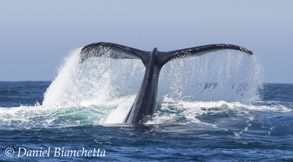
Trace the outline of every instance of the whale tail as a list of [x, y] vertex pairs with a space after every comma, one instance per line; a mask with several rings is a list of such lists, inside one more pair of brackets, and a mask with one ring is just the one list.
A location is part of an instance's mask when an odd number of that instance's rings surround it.
[[[149, 59], [151, 51], [145, 51], [125, 46], [113, 43], [105, 42], [98, 42], [100, 43], [96, 43], [90, 44], [82, 48], [81, 52], [80, 63], [81, 63], [87, 60], [88, 58], [93, 57], [104, 57], [116, 59], [141, 59], [144, 64], [145, 65], [146, 65]], [[163, 65], [172, 59], [177, 58], [192, 56], [198, 56], [212, 52], [227, 49], [236, 50], [244, 52], [252, 56], [253, 52], [243, 47], [235, 45], [229, 44], [209, 44], [211, 45], [207, 45], [195, 47], [176, 50], [172, 51], [164, 52], [159, 52], [158, 60], [159, 60], [161, 65]]]
[[192, 56], [198, 56], [212, 52], [225, 49], [229, 49], [242, 51], [250, 55], [254, 54], [249, 50], [243, 47], [229, 44], [214, 44], [195, 47], [165, 52], [159, 52], [156, 47], [153, 51], [144, 51], [137, 49], [125, 46], [112, 43], [101, 42], [88, 45], [82, 48], [81, 52], [80, 63], [81, 63], [92, 57], [103, 57], [115, 59], [140, 59], [143, 63], [146, 69], [142, 84], [138, 94], [125, 120], [126, 123], [132, 124], [143, 123], [147, 116], [151, 116], [154, 112], [156, 107], [156, 101], [158, 85], [158, 81], [161, 68], [169, 61], [175, 58], [187, 57]]

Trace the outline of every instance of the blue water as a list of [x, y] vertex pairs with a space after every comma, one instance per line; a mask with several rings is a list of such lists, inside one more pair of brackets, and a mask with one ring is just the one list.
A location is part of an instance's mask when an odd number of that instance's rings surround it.
[[[259, 89], [260, 100], [245, 104], [237, 102], [215, 101], [196, 102], [188, 103], [169, 101], [159, 105], [154, 121], [143, 126], [134, 126], [119, 124], [101, 124], [94, 118], [99, 114], [103, 115], [98, 107], [88, 107], [78, 108], [74, 107], [70, 109], [62, 108], [55, 109], [52, 107], [48, 109], [40, 106], [43, 100], [44, 93], [51, 82], [0, 82], [0, 161], [55, 161], [59, 160], [68, 161], [293, 161], [293, 84], [264, 84], [263, 89]], [[98, 157], [92, 155], [79, 157], [69, 157], [53, 156], [57, 148], [65, 150], [89, 150], [98, 149], [105, 152]], [[50, 156], [37, 157], [29, 154], [24, 155], [24, 149], [20, 149], [20, 156], [18, 156], [20, 147], [29, 150], [50, 150]], [[11, 156], [11, 152], [7, 148], [15, 150], [11, 158], [5, 152]]]

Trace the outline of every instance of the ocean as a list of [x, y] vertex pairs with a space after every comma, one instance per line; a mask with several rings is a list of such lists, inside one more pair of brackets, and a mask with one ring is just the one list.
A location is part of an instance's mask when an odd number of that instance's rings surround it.
[[[196, 58], [190, 62], [180, 61], [175, 61], [163, 69], [160, 79], [157, 110], [153, 117], [146, 123], [142, 125], [128, 125], [123, 123], [141, 83], [144, 68], [140, 61], [130, 60], [92, 59], [81, 65], [76, 58], [78, 50], [67, 57], [59, 70], [55, 80], [51, 81], [34, 81], [0, 82], [0, 161], [168, 161], [293, 161], [293, 84], [283, 84], [263, 83], [261, 79], [261, 70], [253, 58], [232, 54], [223, 59], [215, 56]], [[186, 70], [186, 66], [192, 71]]]

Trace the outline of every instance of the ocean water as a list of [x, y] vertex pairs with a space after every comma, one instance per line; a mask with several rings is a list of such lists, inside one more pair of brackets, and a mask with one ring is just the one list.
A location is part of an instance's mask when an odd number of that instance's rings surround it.
[[254, 58], [236, 52], [226, 51], [196, 58], [179, 59], [169, 63], [162, 70], [160, 80], [157, 111], [151, 120], [143, 125], [128, 125], [123, 123], [138, 90], [143, 76], [144, 68], [140, 60], [115, 60], [104, 58], [92, 58], [82, 64], [79, 63], [79, 48], [70, 54], [64, 61], [54, 81], [40, 81], [0, 82], [0, 161], [164, 161], [293, 161], [293, 84], [266, 84], [262, 82], [261, 69]]

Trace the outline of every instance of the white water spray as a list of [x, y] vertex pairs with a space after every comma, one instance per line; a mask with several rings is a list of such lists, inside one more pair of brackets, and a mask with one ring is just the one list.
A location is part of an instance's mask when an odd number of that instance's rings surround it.
[[134, 100], [136, 94], [140, 87], [144, 72], [144, 67], [140, 60], [125, 60], [105, 58], [90, 58], [85, 62], [81, 64], [80, 61], [80, 49], [73, 52], [65, 61], [64, 65], [60, 69], [57, 78], [52, 83], [45, 93], [43, 104], [45, 106], [60, 106], [64, 107], [71, 106], [102, 106], [109, 111], [104, 115], [109, 117], [102, 121], [108, 123], [122, 123], [124, 120]]
[[79, 63], [80, 59], [80, 49], [73, 52], [65, 61], [64, 65], [60, 69], [58, 75], [47, 90], [44, 96], [43, 106], [52, 106], [56, 105], [61, 106], [83, 105], [81, 106], [94, 105], [104, 106], [111, 105], [116, 105], [116, 101], [122, 102], [119, 99], [128, 96], [135, 95], [139, 88], [142, 79], [144, 68], [140, 60], [122, 60], [106, 58], [91, 58], [83, 63]]
[[[111, 123], [121, 123], [126, 116], [133, 102], [141, 84], [145, 69], [140, 60], [130, 59], [90, 58], [84, 63], [79, 63], [80, 59], [80, 49], [73, 52], [65, 61], [64, 65], [60, 69], [57, 77], [52, 83], [45, 94], [43, 106], [60, 106], [64, 107], [71, 106], [102, 106], [109, 111], [105, 114], [108, 117], [102, 122]], [[219, 52], [215, 52], [198, 57], [179, 58], [168, 63], [162, 69], [159, 82], [159, 100], [164, 101], [164, 97], [170, 98], [175, 101], [218, 101], [223, 100], [231, 102], [249, 102], [258, 98], [257, 89], [261, 83], [260, 71], [254, 57], [235, 51], [226, 50]]]
[[[80, 64], [80, 49], [77, 49], [68, 56], [59, 70], [57, 77], [51, 84], [44, 95], [44, 100], [42, 105], [37, 105], [33, 107], [0, 108], [0, 119], [1, 127], [15, 127], [19, 128], [24, 127], [40, 127], [89, 125], [114, 123], [122, 123], [133, 103], [136, 95], [140, 88], [144, 74], [145, 68], [141, 60], [131, 59], [114, 59], [93, 57]], [[244, 105], [258, 98], [257, 90], [261, 83], [261, 71], [253, 56], [249, 56], [243, 53], [230, 50], [223, 50], [225, 51], [211, 53], [198, 57], [179, 58], [169, 62], [162, 68], [159, 81], [158, 110], [149, 124], [160, 124], [176, 122], [193, 123], [201, 123], [197, 116], [204, 114], [215, 108], [225, 111], [237, 108], [238, 113], [246, 115], [247, 109], [259, 110], [263, 107]], [[272, 110], [279, 111], [279, 107], [272, 107]]]
[[231, 102], [239, 102], [248, 103], [258, 99], [258, 89], [262, 83], [262, 77], [260, 68], [256, 61], [254, 56], [248, 56], [242, 52], [230, 50], [222, 50], [224, 51], [214, 52], [198, 57], [179, 58], [166, 64], [163, 68], [161, 73], [159, 85], [161, 97], [166, 95], [176, 100], [199, 101], [216, 101], [223, 100]]

